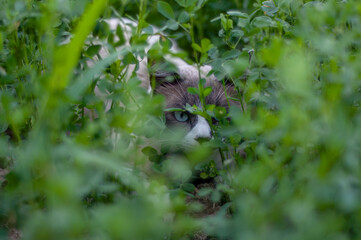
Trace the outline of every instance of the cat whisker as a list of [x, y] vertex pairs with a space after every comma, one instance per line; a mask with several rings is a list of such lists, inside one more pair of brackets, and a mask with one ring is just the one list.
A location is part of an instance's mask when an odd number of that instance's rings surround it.
[[216, 98], [215, 98], [217, 102], [219, 100], [221, 93], [222, 95], [223, 89], [221, 88], [219, 88]]
[[[182, 93], [183, 93], [185, 97], [186, 93], [183, 88], [180, 88]], [[177, 82], [180, 86], [180, 83], [178, 79], [176, 79]]]
[[[171, 88], [175, 90], [178, 94], [180, 96], [182, 96], [183, 94], [179, 91], [178, 90], [176, 87], [172, 86]], [[181, 89], [180, 87], [181, 91], [183, 91], [182, 88]], [[184, 96], [185, 96], [186, 95], [184, 95]]]

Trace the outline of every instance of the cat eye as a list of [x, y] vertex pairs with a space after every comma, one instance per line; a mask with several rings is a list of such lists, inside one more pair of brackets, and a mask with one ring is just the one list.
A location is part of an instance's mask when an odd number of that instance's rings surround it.
[[188, 114], [186, 112], [178, 111], [173, 113], [175, 114], [174, 115], [177, 121], [184, 122], [188, 120], [189, 118]]

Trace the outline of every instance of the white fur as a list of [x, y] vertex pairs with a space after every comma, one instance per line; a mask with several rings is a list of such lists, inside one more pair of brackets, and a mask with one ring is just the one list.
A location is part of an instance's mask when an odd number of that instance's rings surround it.
[[211, 129], [206, 119], [201, 116], [198, 115], [197, 118], [197, 123], [185, 137], [185, 141], [189, 144], [196, 145], [194, 144], [198, 144], [197, 139], [202, 138], [206, 139], [210, 139], [211, 137]]

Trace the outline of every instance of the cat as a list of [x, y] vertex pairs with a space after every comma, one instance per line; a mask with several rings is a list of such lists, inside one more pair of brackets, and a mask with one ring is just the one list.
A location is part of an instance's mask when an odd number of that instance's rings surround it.
[[[198, 68], [194, 65], [189, 64], [182, 59], [169, 54], [163, 57], [166, 62], [170, 63], [175, 67], [172, 71], [154, 69], [150, 73], [148, 63], [149, 59], [146, 57], [142, 58], [138, 57], [139, 64], [137, 71], [135, 64], [131, 64], [128, 69], [127, 78], [129, 78], [131, 73], [135, 71], [138, 79], [141, 81], [141, 86], [145, 88], [149, 94], [162, 94], [165, 98], [165, 104], [167, 109], [172, 109], [176, 108], [182, 111], [167, 111], [164, 113], [167, 127], [171, 129], [173, 128], [182, 129], [184, 132], [183, 146], [196, 146], [200, 142], [212, 139], [212, 130], [210, 122], [204, 117], [197, 114], [193, 114], [186, 110], [186, 106], [195, 106], [199, 109], [202, 109], [201, 100], [198, 95], [192, 94], [187, 91], [188, 88], [198, 88], [200, 79], [205, 78], [205, 83], [203, 87], [211, 87], [213, 91], [204, 99], [206, 105], [214, 105], [218, 107], [222, 107], [228, 112], [230, 105], [241, 106], [240, 101], [236, 101], [237, 96], [237, 92], [232, 82], [228, 81], [224, 84], [211, 73], [211, 67], [206, 65]], [[130, 40], [135, 28], [137, 27], [137, 23], [126, 18], [118, 19], [113, 18], [104, 20], [109, 26], [110, 30], [115, 31], [119, 26], [122, 30], [124, 35], [125, 44], [119, 48], [125, 48], [130, 47]], [[148, 45], [145, 49], [145, 53], [155, 44], [160, 41], [162, 34], [151, 35], [147, 40]], [[173, 40], [170, 52], [176, 53], [179, 49]], [[100, 54], [102, 58], [110, 54], [106, 48], [102, 48]], [[218, 169], [222, 169], [222, 163], [219, 159], [216, 164]], [[106, 101], [106, 111], [110, 109], [111, 101]], [[102, 95], [97, 87], [95, 90], [98, 96]], [[212, 118], [212, 124], [217, 124], [217, 119]], [[153, 28], [153, 32], [158, 32], [157, 28]], [[87, 64], [91, 67], [94, 63]], [[150, 83], [155, 79], [155, 84]]]

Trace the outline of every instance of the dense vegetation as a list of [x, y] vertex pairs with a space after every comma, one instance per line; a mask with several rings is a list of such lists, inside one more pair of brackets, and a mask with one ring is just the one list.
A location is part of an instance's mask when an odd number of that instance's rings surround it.
[[[305, 0], [244, 1], [188, 0], [164, 1], [46, 0], [0, 0], [0, 239], [6, 238], [11, 230], [18, 229], [24, 239], [207, 239], [361, 239], [361, 66], [361, 3], [356, 0], [309, 1]], [[138, 64], [138, 56], [157, 60], [170, 51], [168, 38], [173, 38], [184, 51], [177, 55], [191, 63], [199, 65], [210, 64], [217, 78], [233, 82], [246, 103], [242, 108], [232, 107], [228, 113], [211, 105], [199, 110], [188, 106], [190, 111], [217, 119], [219, 123], [213, 127], [214, 139], [180, 154], [165, 154], [182, 139], [182, 134], [168, 131], [164, 123], [164, 97], [145, 93], [134, 73], [126, 82], [124, 73], [130, 64]], [[112, 53], [89, 68], [85, 62], [98, 56], [102, 45], [114, 52], [125, 42], [113, 40], [121, 31], [111, 32], [101, 20], [112, 17], [125, 17], [134, 19], [139, 23], [131, 40], [131, 52]], [[153, 33], [149, 24], [158, 26], [165, 39], [145, 54], [146, 39]], [[224, 170], [218, 171], [213, 164], [214, 149], [223, 154]], [[204, 96], [209, 91], [200, 85], [198, 89], [189, 89], [192, 93]], [[99, 115], [93, 120], [84, 112], [89, 109]], [[104, 94], [101, 98], [93, 93], [96, 84]], [[109, 111], [104, 111], [107, 98], [113, 102]], [[233, 160], [237, 164], [232, 170], [229, 165]]]

